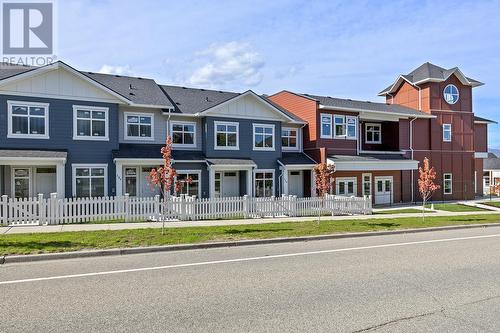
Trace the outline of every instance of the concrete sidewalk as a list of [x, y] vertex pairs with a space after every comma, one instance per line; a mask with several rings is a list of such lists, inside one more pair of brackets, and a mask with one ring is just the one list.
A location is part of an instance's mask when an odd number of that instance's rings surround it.
[[[140, 223], [121, 223], [99, 224], [68, 224], [62, 225], [28, 226], [0, 227], [0, 234], [42, 233], [59, 232], [89, 231], [108, 230], [121, 230], [151, 228], [162, 228], [162, 222], [142, 222]], [[164, 227], [171, 228], [214, 226], [221, 226], [244, 225], [291, 222], [313, 221], [317, 220], [317, 217], [279, 217], [275, 218], [249, 219], [221, 220], [185, 221], [166, 222]], [[410, 213], [404, 214], [359, 215], [355, 216], [325, 216], [321, 217], [321, 221], [363, 220], [404, 218], [413, 217], [420, 217], [422, 214]], [[500, 214], [500, 211], [469, 212], [449, 212], [441, 211], [433, 213], [427, 212], [426, 217], [453, 216], [486, 215]]]

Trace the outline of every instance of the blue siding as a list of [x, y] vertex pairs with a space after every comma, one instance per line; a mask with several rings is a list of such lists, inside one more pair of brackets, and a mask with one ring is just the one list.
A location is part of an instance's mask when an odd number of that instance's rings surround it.
[[[115, 166], [112, 161], [111, 150], [118, 149], [118, 105], [114, 104], [82, 101], [31, 97], [0, 95], [0, 149], [4, 148], [15, 149], [22, 149], [63, 150], [68, 152], [68, 158], [66, 164], [65, 190], [67, 198], [72, 195], [72, 164], [108, 164], [108, 195], [115, 195]], [[33, 102], [49, 103], [49, 139], [31, 139], [7, 138], [8, 130], [8, 117], [7, 100]], [[109, 141], [93, 141], [73, 140], [73, 105], [84, 105], [105, 107], [109, 108]]]

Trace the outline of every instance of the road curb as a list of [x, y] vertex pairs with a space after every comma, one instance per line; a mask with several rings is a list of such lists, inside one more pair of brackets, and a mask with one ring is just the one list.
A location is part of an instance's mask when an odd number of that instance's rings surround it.
[[188, 250], [218, 248], [280, 243], [285, 243], [320, 240], [337, 239], [392, 235], [421, 233], [437, 231], [444, 231], [466, 229], [471, 229], [493, 227], [500, 227], [500, 223], [490, 223], [488, 224], [480, 224], [449, 226], [439, 227], [409, 229], [353, 233], [331, 234], [312, 236], [308, 236], [281, 238], [247, 240], [223, 242], [217, 242], [193, 244], [186, 244], [159, 246], [93, 250], [29, 255], [8, 255], [0, 257], [0, 265], [4, 264], [66, 259], [109, 256], [161, 252], [167, 252]]

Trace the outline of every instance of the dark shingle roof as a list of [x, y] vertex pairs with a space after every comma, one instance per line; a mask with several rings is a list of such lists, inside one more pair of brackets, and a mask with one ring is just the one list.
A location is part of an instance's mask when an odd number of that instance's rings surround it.
[[135, 77], [124, 76], [86, 72], [81, 72], [81, 73], [103, 85], [136, 104], [140, 104], [173, 108], [173, 105], [154, 80], [150, 79]]
[[487, 158], [483, 160], [484, 165], [483, 168], [485, 170], [500, 170], [500, 158], [498, 158], [495, 154], [489, 153]]
[[206, 160], [209, 164], [214, 165], [241, 165], [252, 166], [256, 166], [256, 164], [253, 160], [249, 159], [241, 159], [221, 158], [207, 158]]
[[343, 99], [326, 96], [320, 96], [307, 94], [303, 94], [303, 96], [313, 99], [317, 101], [322, 105], [329, 107], [343, 109], [347, 108], [349, 109], [360, 110], [370, 112], [370, 111], [381, 112], [388, 112], [395, 113], [407, 116], [424, 117], [430, 117], [430, 115], [426, 113], [410, 108], [401, 105], [372, 102], [347, 99]]
[[[156, 106], [164, 108], [173, 108], [173, 105], [154, 80], [142, 78], [98, 73], [79, 71], [82, 74], [102, 85], [128, 100], [135, 104]], [[28, 71], [37, 69], [38, 67], [24, 66], [0, 63], [0, 80], [8, 78]], [[63, 65], [69, 66], [61, 62]]]
[[233, 98], [240, 95], [239, 93], [232, 92], [201, 89], [181, 87], [179, 86], [161, 85], [162, 90], [167, 94], [175, 108], [176, 112], [187, 114], [195, 114], [206, 110]]
[[[415, 69], [411, 72], [405, 75], [400, 75], [409, 82], [413, 84], [423, 81], [427, 80], [431, 80], [444, 81], [452, 74], [460, 70], [456, 67], [450, 69], [446, 69], [428, 62], [426, 62]], [[468, 77], [464, 77], [471, 83], [472, 86], [477, 86], [482, 85], [482, 83], [474, 79]], [[392, 84], [380, 92], [379, 95], [383, 95], [390, 91], [394, 84]]]
[[281, 158], [279, 158], [279, 161], [284, 165], [313, 165], [317, 164], [316, 162], [309, 157], [303, 153], [283, 153]]
[[[118, 150], [113, 150], [112, 153], [113, 158], [123, 158], [146, 159], [161, 159], [161, 148], [165, 145], [157, 144], [120, 144]], [[175, 148], [172, 152], [172, 158], [175, 160], [198, 161], [206, 159], [201, 151], [193, 151], [175, 150]]]
[[53, 151], [31, 150], [0, 150], [0, 158], [57, 158], [67, 158], [67, 152], [63, 151]]
[[497, 122], [489, 119], [480, 117], [478, 116], [474, 116], [474, 121], [477, 122], [484, 122], [488, 123], [497, 124]]

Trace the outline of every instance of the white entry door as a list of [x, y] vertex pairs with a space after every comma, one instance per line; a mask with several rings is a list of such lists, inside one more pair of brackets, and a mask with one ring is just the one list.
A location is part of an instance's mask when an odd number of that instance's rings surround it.
[[303, 171], [290, 171], [289, 173], [288, 180], [288, 184], [289, 188], [288, 189], [289, 195], [294, 195], [298, 197], [303, 197], [304, 195], [303, 178]]
[[393, 177], [375, 177], [375, 204], [388, 204], [393, 203]]
[[222, 196], [225, 197], [235, 197], [239, 196], [239, 172], [235, 171], [226, 172], [228, 171], [224, 172], [223, 171], [222, 184]]
[[45, 198], [50, 197], [50, 193], [57, 193], [57, 176], [55, 167], [36, 167], [35, 182], [35, 195], [39, 194], [43, 194]]

